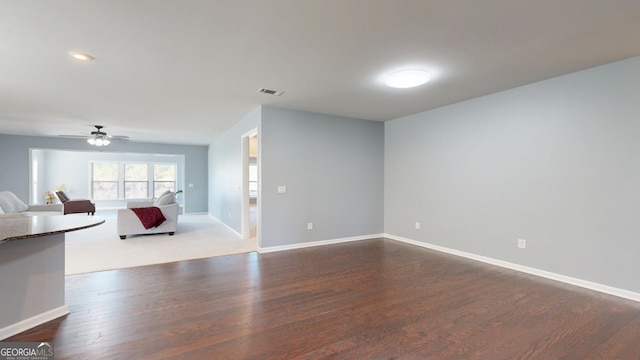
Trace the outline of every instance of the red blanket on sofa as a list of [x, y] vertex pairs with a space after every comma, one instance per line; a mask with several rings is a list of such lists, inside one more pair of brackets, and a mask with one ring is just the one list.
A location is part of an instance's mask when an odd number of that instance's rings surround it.
[[137, 215], [145, 229], [147, 229], [161, 225], [166, 219], [158, 207], [143, 207], [141, 208], [131, 208], [131, 210]]

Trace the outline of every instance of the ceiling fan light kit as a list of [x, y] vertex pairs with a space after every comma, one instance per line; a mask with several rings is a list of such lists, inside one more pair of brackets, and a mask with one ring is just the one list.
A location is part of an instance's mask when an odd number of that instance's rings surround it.
[[87, 139], [87, 141], [90, 145], [99, 146], [106, 146], [110, 144], [110, 142], [108, 139], [104, 138], [98, 138], [91, 138]]
[[111, 137], [101, 130], [104, 127], [100, 125], [95, 125], [95, 126], [97, 130], [91, 132], [91, 137], [86, 141], [91, 145], [100, 147], [101, 146], [106, 146], [110, 144], [110, 140], [108, 139]]

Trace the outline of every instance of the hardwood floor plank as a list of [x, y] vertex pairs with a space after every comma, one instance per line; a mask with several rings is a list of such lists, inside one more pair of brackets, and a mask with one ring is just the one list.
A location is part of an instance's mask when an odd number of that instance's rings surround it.
[[640, 319], [636, 316], [621, 329], [612, 336], [604, 341], [588, 358], [591, 359], [640, 359]]
[[640, 358], [640, 303], [626, 300], [386, 239], [376, 239], [349, 243], [259, 255], [254, 253], [68, 276], [66, 299], [72, 314], [15, 336], [6, 341], [50, 341], [54, 343], [57, 359], [361, 359], [531, 359]]

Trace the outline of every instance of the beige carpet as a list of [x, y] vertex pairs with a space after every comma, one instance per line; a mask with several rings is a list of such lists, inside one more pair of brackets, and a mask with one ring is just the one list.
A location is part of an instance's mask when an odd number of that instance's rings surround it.
[[[66, 238], [66, 262], [65, 275], [146, 265], [256, 251], [256, 238], [245, 240], [218, 221], [207, 215], [179, 215], [177, 232], [173, 237], [166, 234], [131, 236], [121, 241], [117, 234], [115, 213], [103, 212], [104, 224], [88, 229], [67, 233]], [[82, 214], [68, 216], [88, 216]]]

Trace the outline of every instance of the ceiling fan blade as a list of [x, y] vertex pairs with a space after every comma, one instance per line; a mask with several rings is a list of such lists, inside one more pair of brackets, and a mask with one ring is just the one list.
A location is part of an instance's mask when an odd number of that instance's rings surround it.
[[129, 139], [129, 137], [128, 136], [118, 135], [109, 135], [107, 136], [111, 139]]
[[60, 137], [69, 138], [86, 139], [93, 137], [89, 135], [57, 135]]

